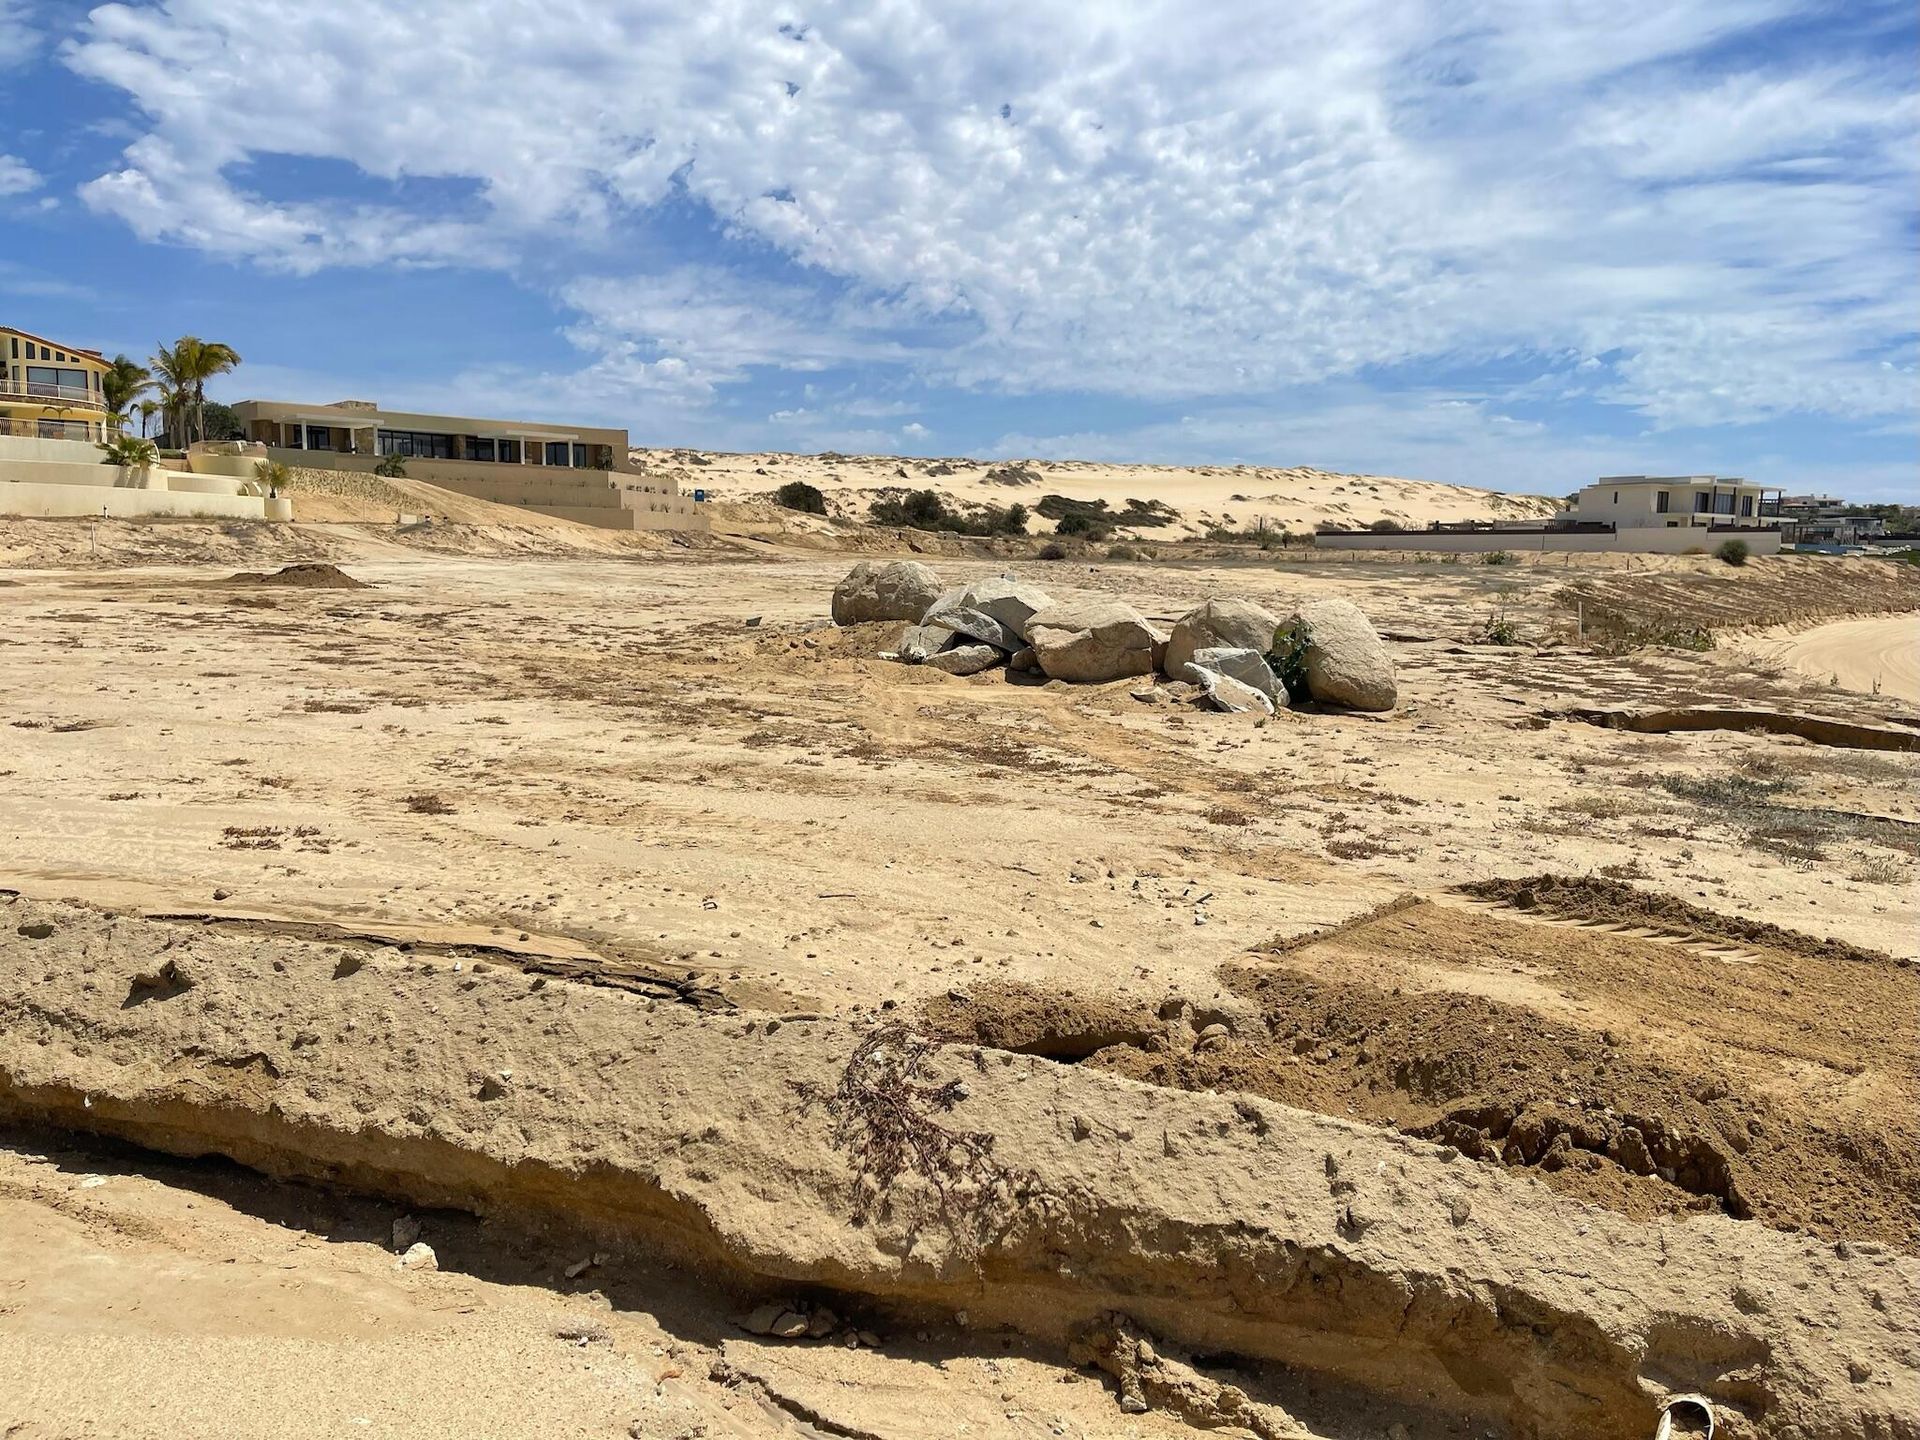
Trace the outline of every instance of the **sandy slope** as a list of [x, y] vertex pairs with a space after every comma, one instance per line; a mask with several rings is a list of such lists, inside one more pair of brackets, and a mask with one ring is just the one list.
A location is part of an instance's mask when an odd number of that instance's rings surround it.
[[[841, 516], [862, 517], [878, 492], [930, 488], [963, 505], [1036, 505], [1046, 494], [1105, 501], [1111, 511], [1125, 511], [1131, 499], [1163, 502], [1178, 513], [1175, 525], [1134, 527], [1128, 531], [1146, 538], [1171, 539], [1202, 534], [1218, 525], [1233, 529], [1268, 528], [1305, 534], [1321, 524], [1362, 526], [1384, 518], [1416, 529], [1434, 521], [1522, 519], [1549, 514], [1555, 503], [1539, 497], [1399, 478], [1341, 474], [1303, 467], [1184, 467], [1034, 460], [989, 463], [962, 459], [931, 461], [903, 457], [769, 454], [635, 450], [634, 459], [678, 479], [683, 490], [702, 488], [721, 501], [765, 497], [786, 482], [800, 480], [820, 488]], [[1052, 522], [1036, 516], [1030, 528], [1036, 533], [1052, 529]]]
[[1746, 637], [1734, 643], [1737, 649], [1758, 659], [1783, 666], [1815, 679], [1863, 694], [1896, 696], [1920, 704], [1920, 615], [1902, 615], [1842, 621], [1809, 629]]

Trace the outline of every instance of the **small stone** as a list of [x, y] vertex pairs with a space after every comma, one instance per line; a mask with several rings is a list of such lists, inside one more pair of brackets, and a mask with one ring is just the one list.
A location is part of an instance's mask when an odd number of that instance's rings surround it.
[[1871, 1376], [1872, 1372], [1870, 1365], [1866, 1362], [1857, 1358], [1848, 1360], [1848, 1372], [1850, 1380], [1857, 1384], [1865, 1383]]
[[223, 888], [217, 888], [212, 893], [213, 900], [217, 902], [230, 898], [231, 892]]
[[838, 1319], [834, 1312], [824, 1306], [815, 1310], [809, 1318], [807, 1329], [807, 1333], [810, 1338], [820, 1339], [829, 1336], [838, 1326]]
[[364, 967], [365, 961], [364, 956], [351, 952], [342, 955], [337, 962], [333, 973], [335, 979], [345, 978], [357, 973]]
[[17, 933], [26, 938], [36, 940], [48, 938], [55, 932], [55, 926], [49, 922], [39, 921], [22, 923], [17, 929]]
[[394, 1221], [391, 1228], [391, 1246], [395, 1251], [404, 1253], [420, 1240], [422, 1233], [422, 1223], [414, 1216], [402, 1216]]
[[1449, 1212], [1452, 1223], [1457, 1226], [1465, 1224], [1471, 1215], [1471, 1203], [1464, 1196], [1455, 1196], [1449, 1200]]
[[768, 1332], [776, 1338], [791, 1339], [801, 1338], [809, 1332], [809, 1322], [807, 1317], [793, 1310], [784, 1310]]
[[593, 1261], [589, 1258], [583, 1258], [566, 1267], [564, 1274], [568, 1280], [576, 1279], [592, 1267]]
[[433, 1249], [423, 1242], [414, 1242], [397, 1261], [398, 1268], [411, 1271], [437, 1271], [437, 1257]]
[[736, 1321], [737, 1325], [749, 1334], [767, 1335], [772, 1333], [775, 1325], [789, 1310], [783, 1303], [763, 1304]]
[[881, 1340], [877, 1333], [862, 1329], [858, 1334], [859, 1343], [866, 1348], [877, 1349], [881, 1346]]

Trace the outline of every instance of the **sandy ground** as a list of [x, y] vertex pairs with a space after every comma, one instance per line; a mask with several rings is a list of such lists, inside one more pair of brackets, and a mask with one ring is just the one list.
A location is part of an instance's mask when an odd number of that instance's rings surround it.
[[[1307, 535], [1321, 524], [1357, 528], [1384, 520], [1415, 529], [1436, 521], [1533, 519], [1553, 512], [1558, 503], [1543, 497], [1392, 477], [1342, 474], [1305, 467], [1181, 467], [1036, 460], [996, 462], [955, 459], [932, 461], [886, 456], [743, 454], [640, 449], [632, 453], [649, 470], [674, 477], [686, 493], [700, 488], [722, 501], [765, 500], [783, 484], [797, 480], [820, 488], [837, 517], [863, 519], [873, 500], [883, 494], [933, 488], [960, 507], [1005, 507], [1017, 502], [1033, 510], [1047, 495], [1102, 502], [1118, 517], [1138, 498], [1164, 505], [1166, 523], [1121, 524], [1116, 532], [1141, 538], [1167, 540], [1201, 535], [1217, 527], [1234, 530], [1268, 529]], [[1036, 515], [1028, 527], [1036, 534], [1052, 530], [1055, 521]]]
[[[1006, 983], [1160, 1011], [1170, 997], [1236, 1017], [1301, 1010], [1246, 967], [1362, 987], [1335, 1010], [1402, 1026], [1392, 996], [1445, 993], [1504, 1008], [1409, 1045], [1470, 1054], [1494, 1028], [1620, 1038], [1674, 1126], [1767, 1117], [1793, 1135], [1855, 1136], [1888, 1162], [1871, 1212], [1809, 1212], [1764, 1145], [1743, 1171], [1760, 1221], [1912, 1245], [1913, 1055], [1850, 1038], [1854, 1023], [1898, 1030], [1906, 979], [1870, 996], [1892, 1015], [1851, 1015], [1847, 974], [1785, 952], [1659, 933], [1587, 937], [1458, 907], [1462, 882], [1545, 873], [1613, 878], [1665, 897], [1910, 959], [1919, 955], [1920, 755], [1840, 749], [1751, 732], [1637, 735], [1562, 718], [1579, 707], [1728, 703], [1900, 726], [1920, 716], [1894, 689], [1854, 695], [1740, 650], [1601, 652], [1564, 643], [1566, 567], [1401, 564], [1017, 564], [1015, 570], [1059, 595], [1119, 595], [1166, 619], [1209, 595], [1353, 597], [1390, 639], [1404, 703], [1388, 717], [1294, 711], [1265, 724], [1139, 700], [1132, 682], [1093, 688], [951, 678], [878, 660], [888, 627], [831, 628], [823, 617], [845, 558], [725, 554], [475, 556], [416, 550], [345, 525], [297, 530], [371, 588], [302, 590], [229, 583], [234, 551], [130, 568], [48, 564], [0, 573], [0, 887], [127, 910], [328, 922], [399, 940], [484, 939], [643, 967], [750, 1013], [868, 1017]], [[194, 1177], [129, 1168], [90, 1190], [43, 1146], [0, 1158], [0, 1248], [36, 1257], [0, 1294], [0, 1375], [37, 1381], [32, 1434], [279, 1433], [282, 1413], [328, 1416], [319, 1433], [475, 1433], [484, 1414], [532, 1417], [495, 1433], [712, 1435], [809, 1434], [783, 1405], [663, 1374], [677, 1350], [721, 1343], [690, 1321], [624, 1319], [584, 1347], [554, 1340], [584, 1303], [551, 1285], [552, 1256], [500, 1277], [395, 1275], [370, 1216], [345, 1239], [292, 1232], [228, 1200], [202, 1214]], [[920, 1357], [931, 1369], [813, 1377], [834, 1395], [914, 1396], [935, 1371], [984, 1434], [1158, 1435], [1167, 1432], [1041, 1366], [996, 1392], [997, 1374]], [[1301, 1084], [1264, 1051], [1225, 1073], [1166, 1061], [1154, 1084], [1237, 1087], [1391, 1128], [1447, 1121], [1338, 1060], [1356, 1042], [1321, 1030], [1300, 1058], [1327, 1069]], [[1841, 575], [1784, 562], [1733, 572], [1688, 561], [1646, 571], [1678, 595], [1794, 597]], [[1704, 1193], [1616, 1172], [1602, 1154], [1548, 1183], [1627, 1215], [1689, 1213]], [[332, 1398], [256, 1412], [229, 1366], [298, 1351], [342, 1367]], [[1332, 946], [1283, 947], [1411, 893], [1429, 898], [1421, 917]], [[1529, 1083], [1472, 1081], [1518, 1114], [1570, 1084], [1548, 1068]], [[1765, 984], [1821, 997], [1818, 1020], [1757, 1006], [1740, 989]], [[199, 1382], [240, 1417], [232, 1430], [181, 1428]], [[1689, 1101], [1717, 1053], [1701, 1027], [1726, 1030], [1730, 1093]], [[1861, 1148], [1820, 1150], [1808, 1184], [1846, 1185]], [[835, 1433], [913, 1434], [903, 1418], [871, 1415]], [[1479, 643], [1493, 615], [1513, 618], [1530, 644]], [[439, 1367], [490, 1378], [461, 1394], [427, 1383]], [[436, 1428], [391, 1428], [432, 1390]], [[413, 1337], [396, 1354], [363, 1341], [375, 1322]], [[134, 1402], [99, 1399], [156, 1367]], [[1602, 1063], [1589, 1072], [1601, 1100], [1623, 1072]], [[1002, 567], [941, 561], [953, 579]], [[284, 1307], [284, 1274], [298, 1276], [302, 1305]]]
[[1920, 619], [1911, 614], [1836, 622], [1804, 630], [1745, 638], [1735, 643], [1740, 652], [1843, 689], [1870, 695], [1889, 695], [1920, 705]]

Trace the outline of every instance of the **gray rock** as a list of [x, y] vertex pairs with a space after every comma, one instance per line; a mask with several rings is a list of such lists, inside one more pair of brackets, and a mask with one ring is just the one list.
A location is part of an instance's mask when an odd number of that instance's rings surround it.
[[942, 592], [938, 577], [929, 567], [914, 561], [897, 561], [877, 566], [865, 561], [856, 564], [833, 592], [832, 619], [842, 625], [876, 621], [903, 620], [919, 622]]
[[1277, 708], [1290, 702], [1283, 680], [1276, 676], [1263, 653], [1250, 649], [1219, 647], [1206, 647], [1194, 652], [1192, 659], [1177, 669], [1169, 665], [1167, 672], [1169, 678], [1210, 687], [1208, 676], [1227, 676], [1260, 692]]
[[1030, 640], [1027, 627], [1032, 615], [1053, 605], [1051, 597], [1037, 587], [1008, 576], [982, 578], [966, 587], [963, 604], [991, 618], [1013, 632], [1024, 643]]
[[1037, 672], [1039, 668], [1037, 656], [1031, 648], [1027, 647], [1014, 652], [1009, 658], [1009, 668], [1018, 672], [1027, 673]]
[[1007, 653], [1023, 648], [1025, 641], [1016, 631], [984, 612], [964, 604], [951, 604], [944, 597], [928, 613], [925, 623], [926, 627], [944, 627], [965, 638], [992, 645]]
[[1176, 668], [1191, 662], [1196, 651], [1205, 648], [1247, 649], [1264, 654], [1272, 648], [1274, 635], [1279, 623], [1279, 618], [1257, 604], [1237, 599], [1212, 599], [1193, 609], [1175, 623], [1168, 638], [1164, 661], [1165, 673], [1175, 678], [1182, 678]]
[[898, 657], [905, 663], [918, 664], [952, 646], [957, 640], [956, 632], [943, 625], [912, 625], [905, 630], [897, 649]]
[[770, 1335], [781, 1317], [789, 1313], [789, 1307], [783, 1303], [762, 1304], [746, 1315], [737, 1319], [735, 1323], [743, 1330], [750, 1334], [761, 1335]]
[[1398, 695], [1393, 663], [1385, 645], [1362, 611], [1345, 599], [1325, 599], [1305, 603], [1288, 619], [1287, 628], [1304, 640], [1303, 662], [1308, 691], [1314, 700], [1366, 711], [1392, 710]]
[[1006, 663], [1007, 655], [994, 646], [976, 643], [957, 646], [931, 656], [924, 662], [927, 667], [955, 676], [970, 676]]
[[1265, 693], [1228, 675], [1208, 671], [1212, 681], [1206, 686], [1206, 694], [1210, 703], [1217, 709], [1231, 713], [1261, 713], [1269, 716], [1275, 713], [1274, 703]]
[[1043, 672], [1052, 679], [1098, 683], [1152, 673], [1155, 635], [1143, 617], [1132, 607], [1117, 601], [1060, 603], [1035, 613], [1028, 621], [1030, 642]]

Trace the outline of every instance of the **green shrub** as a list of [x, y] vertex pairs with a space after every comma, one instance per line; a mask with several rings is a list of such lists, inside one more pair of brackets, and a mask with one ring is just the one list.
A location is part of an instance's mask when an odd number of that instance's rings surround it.
[[384, 478], [403, 478], [406, 474], [405, 457], [398, 454], [391, 454], [382, 458], [375, 466], [374, 474]]
[[1040, 560], [1057, 561], [1068, 559], [1068, 552], [1066, 548], [1057, 542], [1049, 542], [1037, 553]]
[[1064, 536], [1078, 536], [1093, 540], [1101, 540], [1111, 534], [1111, 526], [1084, 512], [1074, 511], [1065, 515], [1057, 521], [1055, 533]]
[[1288, 694], [1297, 700], [1307, 694], [1305, 658], [1310, 633], [1303, 621], [1289, 625], [1284, 624], [1276, 630], [1271, 650], [1266, 657], [1273, 672], [1285, 684]]
[[1515, 556], [1503, 549], [1485, 553], [1480, 560], [1482, 564], [1493, 566], [1515, 564]]
[[782, 485], [775, 491], [774, 502], [781, 507], [797, 512], [825, 516], [828, 512], [823, 492], [805, 481], [793, 480]]
[[158, 448], [152, 441], [129, 435], [121, 434], [103, 442], [97, 442], [97, 448], [103, 452], [103, 464], [136, 469], [153, 465], [159, 458]]
[[1106, 551], [1105, 558], [1111, 561], [1139, 561], [1142, 557], [1141, 552], [1131, 546], [1124, 544], [1115, 544]]
[[1751, 550], [1745, 541], [1738, 539], [1728, 539], [1719, 545], [1713, 553], [1720, 560], [1728, 565], [1737, 567], [1746, 565]]
[[870, 523], [976, 536], [1021, 535], [1026, 533], [1029, 512], [1025, 506], [1017, 503], [1004, 508], [987, 506], [970, 513], [963, 513], [949, 508], [939, 492], [929, 489], [885, 496], [874, 501], [869, 511]]

